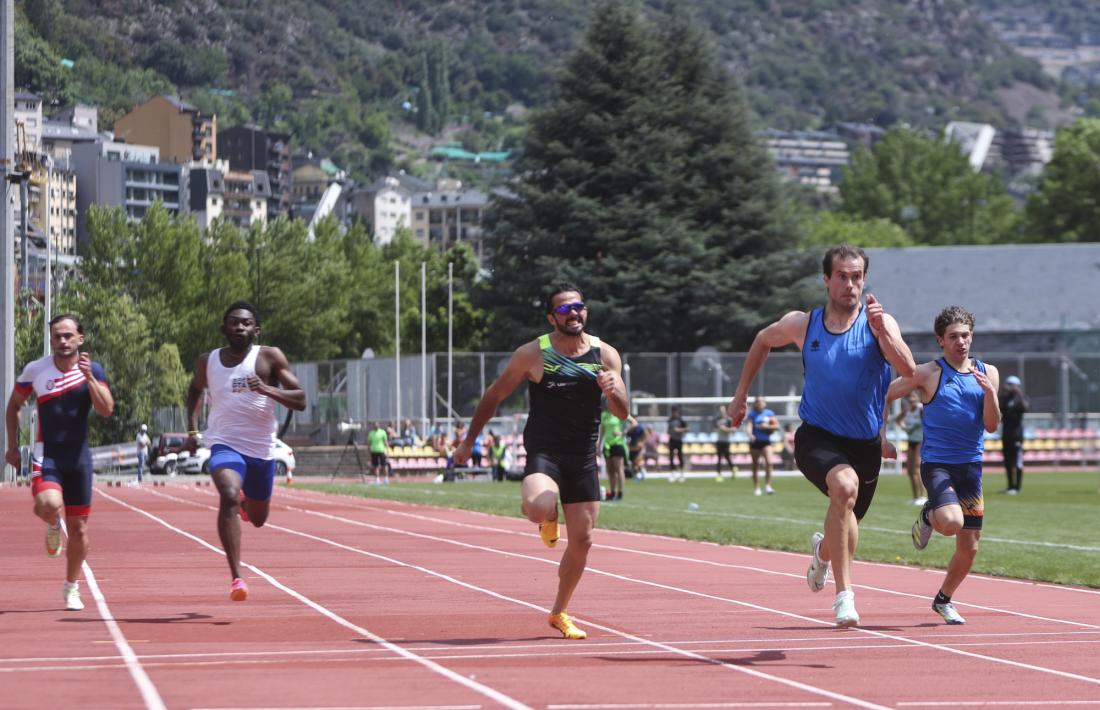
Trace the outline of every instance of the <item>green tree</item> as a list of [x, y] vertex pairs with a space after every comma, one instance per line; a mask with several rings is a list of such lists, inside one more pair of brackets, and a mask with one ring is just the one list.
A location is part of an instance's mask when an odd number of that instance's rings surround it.
[[174, 344], [164, 343], [156, 350], [151, 359], [149, 383], [150, 402], [153, 407], [182, 407], [190, 379], [182, 364], [178, 347]]
[[1015, 239], [1019, 215], [999, 178], [973, 170], [957, 145], [938, 138], [927, 138], [911, 130], [901, 129], [888, 132], [871, 153], [863, 150], [856, 153], [845, 171], [840, 188], [841, 212], [861, 220], [886, 219], [903, 228], [917, 244], [925, 245], [1002, 243]]
[[1059, 131], [1056, 137], [1054, 154], [1041, 177], [1037, 191], [1032, 194], [1026, 206], [1027, 236], [1037, 241], [1052, 242], [1100, 242], [1100, 205], [1097, 200], [1100, 188], [1100, 119], [1080, 119], [1072, 126]]
[[558, 79], [558, 96], [532, 119], [519, 164], [514, 196], [497, 200], [491, 219], [491, 296], [497, 319], [495, 346], [513, 347], [518, 336], [532, 335], [545, 328], [538, 289], [563, 278], [578, 283], [592, 307], [592, 330], [609, 333], [620, 348], [638, 350], [683, 350], [705, 345], [743, 348], [760, 322], [775, 316], [780, 294], [746, 276], [794, 245], [795, 227], [786, 223], [772, 164], [753, 134], [738, 84], [722, 67], [704, 34], [682, 15], [663, 18], [658, 27], [645, 23], [631, 4], [612, 1], [598, 6], [583, 40]]
[[[15, 83], [17, 87], [41, 94], [48, 114], [53, 106], [66, 105], [73, 100], [71, 72], [61, 64], [61, 58], [50, 45], [33, 17], [34, 28], [20, 17], [16, 21], [15, 64]], [[56, 14], [56, 0], [37, 0], [29, 5], [43, 9], [43, 16], [37, 19], [46, 27], [52, 27], [50, 17]]]
[[905, 247], [914, 245], [912, 238], [898, 225], [886, 219], [879, 218], [868, 220], [863, 220], [841, 213], [829, 211], [821, 211], [811, 216], [804, 225], [804, 246], [825, 249], [838, 244], [854, 244], [863, 247]]

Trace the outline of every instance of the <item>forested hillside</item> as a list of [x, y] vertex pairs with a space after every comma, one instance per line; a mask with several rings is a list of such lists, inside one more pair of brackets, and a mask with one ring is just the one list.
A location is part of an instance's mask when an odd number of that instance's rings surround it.
[[[61, 105], [77, 98], [101, 105], [106, 124], [155, 91], [176, 90], [201, 107], [218, 113], [223, 126], [251, 120], [291, 128], [304, 146], [325, 152], [360, 173], [378, 173], [396, 160], [392, 130], [406, 127], [433, 135], [445, 127], [466, 127], [459, 137], [478, 150], [514, 146], [517, 133], [505, 109], [541, 105], [563, 58], [575, 45], [595, 3], [577, 0], [25, 0], [19, 6], [20, 83]], [[891, 0], [638, 0], [650, 16], [686, 12], [712, 33], [721, 59], [746, 86], [748, 102], [758, 123], [781, 128], [812, 128], [840, 120], [939, 126], [951, 118], [1010, 123], [999, 93], [1014, 86], [1029, 86], [1034, 94], [1053, 91], [1053, 81], [997, 39], [972, 2], [946, 0], [898, 3]], [[74, 61], [72, 70], [59, 66], [62, 58]]]

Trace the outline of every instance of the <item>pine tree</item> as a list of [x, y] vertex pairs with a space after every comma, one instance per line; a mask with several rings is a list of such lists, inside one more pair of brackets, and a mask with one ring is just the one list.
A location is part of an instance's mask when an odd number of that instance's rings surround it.
[[562, 278], [576, 282], [591, 305], [590, 327], [625, 350], [690, 350], [702, 345], [745, 347], [754, 329], [783, 308], [782, 287], [772, 288], [768, 273], [777, 267], [790, 279], [794, 262], [784, 256], [794, 236], [779, 220], [782, 209], [772, 163], [752, 132], [739, 87], [721, 67], [705, 35], [681, 15], [661, 19], [659, 28], [643, 21], [629, 5], [614, 0], [598, 7], [583, 41], [559, 78], [557, 97], [533, 119], [517, 169], [521, 177], [513, 197], [500, 200], [491, 218], [490, 232], [493, 303], [501, 333], [514, 343], [515, 333], [532, 335], [545, 327], [537, 289]]

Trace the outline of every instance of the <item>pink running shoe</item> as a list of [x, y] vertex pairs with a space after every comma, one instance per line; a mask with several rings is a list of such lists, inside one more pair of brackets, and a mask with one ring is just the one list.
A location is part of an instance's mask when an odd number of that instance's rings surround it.
[[235, 578], [231, 585], [230, 599], [234, 601], [245, 601], [248, 597], [248, 587], [242, 578]]

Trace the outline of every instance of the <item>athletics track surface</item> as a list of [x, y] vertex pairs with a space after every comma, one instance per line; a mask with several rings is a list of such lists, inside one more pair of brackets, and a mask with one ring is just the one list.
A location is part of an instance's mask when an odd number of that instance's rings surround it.
[[809, 593], [804, 578], [807, 556], [600, 530], [570, 610], [589, 635], [588, 641], [565, 642], [544, 621], [554, 594], [560, 549], [546, 550], [529, 522], [470, 512], [335, 496], [297, 489], [277, 489], [268, 526], [243, 529], [243, 556], [252, 597], [242, 604], [228, 601], [228, 573], [215, 535], [214, 488], [180, 485], [97, 489], [90, 526], [94, 583], [82, 582], [84, 612], [65, 612], [60, 601], [64, 561], [43, 555], [43, 525], [31, 515], [28, 488], [0, 487], [0, 590], [0, 708], [462, 708], [527, 707], [557, 710], [614, 710], [630, 708], [839, 708], [1100, 707], [1100, 591], [973, 576], [956, 595], [968, 625], [948, 628], [927, 607], [943, 571], [856, 563], [859, 629], [837, 631], [832, 624], [832, 583], [820, 594]]

